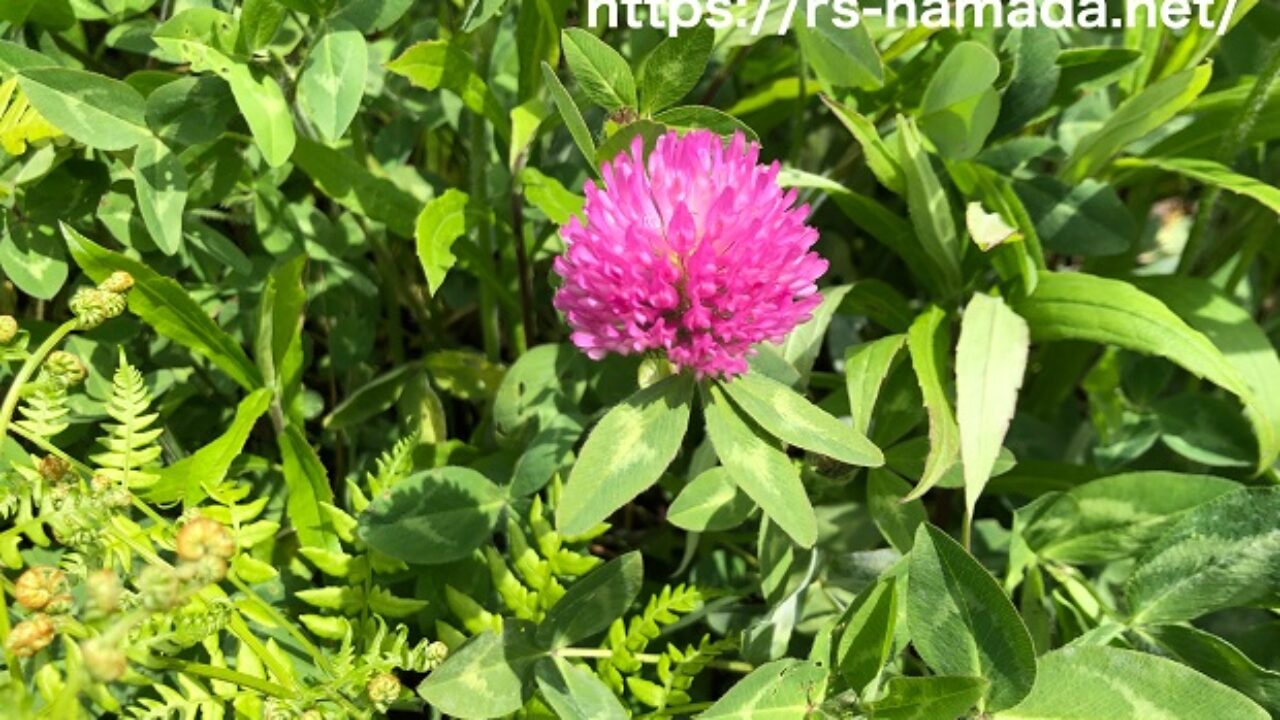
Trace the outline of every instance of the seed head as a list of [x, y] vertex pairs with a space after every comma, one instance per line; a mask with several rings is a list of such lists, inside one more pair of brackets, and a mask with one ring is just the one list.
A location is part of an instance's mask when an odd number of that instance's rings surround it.
[[19, 623], [12, 628], [5, 644], [6, 650], [21, 658], [28, 658], [33, 656], [52, 642], [56, 634], [56, 628], [51, 618], [41, 612]]
[[70, 603], [69, 587], [65, 574], [54, 566], [35, 566], [26, 570], [15, 583], [14, 596], [18, 603], [29, 610], [36, 611], [46, 610], [52, 606], [57, 610]]

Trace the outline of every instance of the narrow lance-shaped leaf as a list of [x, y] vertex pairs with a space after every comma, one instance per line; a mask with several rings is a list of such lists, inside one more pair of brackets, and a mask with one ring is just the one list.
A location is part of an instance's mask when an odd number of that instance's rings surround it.
[[899, 149], [910, 217], [918, 240], [930, 265], [927, 270], [945, 294], [951, 294], [961, 283], [961, 247], [948, 196], [933, 169], [919, 133], [912, 121], [899, 117]]
[[693, 386], [692, 379], [685, 375], [674, 375], [642, 389], [610, 410], [590, 433], [568, 478], [557, 513], [558, 529], [569, 536], [586, 532], [656, 482], [678, 452], [687, 429]]
[[759, 437], [717, 384], [705, 388], [703, 405], [708, 435], [722, 464], [728, 469], [737, 485], [759, 505], [765, 514], [802, 547], [811, 547], [817, 539], [816, 517], [797, 469], [788, 456]]
[[171, 152], [165, 144], [155, 138], [147, 138], [139, 144], [134, 157], [134, 181], [140, 214], [156, 246], [169, 256], [174, 254], [182, 247], [183, 217], [188, 194], [188, 178], [181, 160]]
[[182, 499], [187, 508], [199, 503], [206, 495], [206, 488], [215, 487], [224, 480], [232, 463], [241, 453], [250, 433], [269, 406], [272, 395], [271, 391], [264, 388], [252, 392], [241, 401], [229, 426], [220, 436], [190, 455], [162, 469], [159, 482], [141, 492], [148, 501], [159, 503], [169, 503]]
[[1000, 298], [978, 293], [970, 302], [962, 319], [956, 355], [957, 419], [960, 437], [960, 449], [964, 473], [966, 505], [971, 518], [978, 498], [990, 477], [1016, 408], [1017, 396], [1025, 373], [1029, 351], [1029, 331], [1025, 321], [1010, 309]]
[[297, 533], [302, 545], [336, 551], [341, 549], [337, 536], [327, 524], [326, 517], [320, 503], [333, 503], [333, 496], [327, 471], [314, 450], [298, 427], [290, 425], [277, 435], [282, 461], [282, 470], [288, 495], [286, 501], [286, 514]]
[[553, 100], [575, 144], [594, 173], [598, 171], [595, 162], [597, 151], [593, 138], [577, 106], [555, 73], [554, 69], [548, 63], [542, 62], [543, 75]]
[[916, 486], [904, 500], [912, 500], [921, 496], [934, 486], [954, 463], [959, 453], [959, 429], [948, 397], [946, 379], [950, 373], [946, 372], [951, 342], [945, 312], [936, 306], [932, 306], [916, 318], [908, 332], [908, 348], [929, 420], [929, 451], [923, 472]]
[[846, 387], [849, 398], [850, 412], [855, 430], [864, 435], [869, 432], [875, 406], [881, 389], [906, 339], [905, 335], [897, 334], [848, 348], [845, 358]]
[[635, 81], [626, 60], [614, 49], [589, 32], [580, 28], [570, 28], [562, 31], [562, 46], [565, 59], [584, 93], [594, 102], [610, 112], [626, 107], [634, 108], [636, 104], [636, 92]]
[[502, 137], [509, 138], [511, 134], [510, 120], [503, 106], [476, 70], [471, 53], [458, 41], [433, 40], [416, 43], [385, 67], [392, 72], [407, 78], [415, 85], [431, 91], [443, 88], [459, 96], [468, 110], [484, 115]]

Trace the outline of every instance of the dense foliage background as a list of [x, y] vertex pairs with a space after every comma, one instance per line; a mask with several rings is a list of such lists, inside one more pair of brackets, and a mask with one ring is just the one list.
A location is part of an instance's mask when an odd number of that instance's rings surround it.
[[[785, 2], [765, 16], [762, 31], [588, 29], [583, 4], [554, 0], [5, 0], [0, 7], [0, 309], [7, 392], [0, 413], [2, 714], [8, 717], [370, 717], [387, 711], [463, 717], [811, 717], [1195, 720], [1280, 717], [1280, 388], [1277, 215], [1280, 210], [1280, 8], [1267, 0], [1214, 0], [1211, 11], [1230, 31], [991, 29], [835, 29], [822, 11], [815, 26], [775, 35]], [[819, 309], [781, 345], [761, 345], [750, 374], [726, 382], [672, 374], [660, 357], [586, 359], [551, 304], [560, 225], [582, 210], [584, 183], [632, 140], [696, 128], [748, 135], [808, 205], [829, 265]], [[756, 0], [733, 11], [754, 21]]]

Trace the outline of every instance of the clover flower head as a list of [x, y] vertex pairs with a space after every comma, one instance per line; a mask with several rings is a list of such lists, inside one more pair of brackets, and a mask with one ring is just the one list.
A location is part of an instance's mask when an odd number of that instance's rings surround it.
[[809, 207], [796, 205], [795, 191], [784, 192], [777, 182], [779, 166], [758, 163], [759, 146], [737, 133], [727, 145], [717, 133], [696, 130], [682, 136], [672, 131], [659, 138], [646, 160], [641, 139], [602, 168], [603, 187], [587, 184], [584, 221], [574, 217], [561, 230], [567, 249], [553, 266], [564, 282], [553, 300], [573, 330], [572, 342], [596, 360], [608, 354], [661, 353], [679, 369], [690, 369], [699, 377], [730, 377], [747, 371], [747, 359], [760, 341], [778, 341], [809, 317], [820, 300], [815, 282], [827, 270], [827, 262], [811, 250], [818, 232], [804, 223]]

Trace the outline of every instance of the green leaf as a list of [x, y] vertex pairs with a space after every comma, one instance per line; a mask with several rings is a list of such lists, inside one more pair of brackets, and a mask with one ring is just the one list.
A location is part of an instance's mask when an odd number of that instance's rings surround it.
[[210, 7], [189, 7], [177, 13], [152, 32], [152, 39], [170, 61], [190, 63], [192, 72], [212, 72], [228, 80], [232, 67], [247, 60], [240, 34], [240, 26], [234, 16]]
[[372, 220], [383, 223], [396, 234], [406, 237], [414, 236], [414, 220], [421, 208], [419, 200], [386, 177], [376, 175], [345, 153], [300, 137], [292, 157], [294, 163], [308, 175], [325, 194], [343, 206]]
[[443, 88], [457, 95], [468, 109], [485, 117], [502, 137], [509, 138], [511, 134], [510, 120], [504, 107], [477, 72], [471, 52], [460, 41], [430, 40], [412, 45], [385, 67], [393, 73], [406, 77], [416, 86], [432, 91]]
[[642, 557], [638, 551], [632, 551], [610, 561], [574, 582], [550, 610], [538, 628], [536, 639], [540, 646], [556, 649], [587, 639], [601, 632], [629, 609], [639, 592], [644, 578]]
[[869, 432], [877, 399], [892, 366], [906, 340], [906, 335], [896, 334], [847, 348], [845, 358], [845, 376], [851, 416], [855, 430], [864, 436]]
[[867, 505], [873, 521], [882, 534], [892, 547], [904, 554], [911, 550], [918, 527], [928, 519], [921, 500], [904, 500], [911, 490], [909, 484], [892, 471], [885, 468], [876, 468], [869, 472], [867, 490]]
[[1280, 455], [1280, 387], [1274, 380], [1280, 376], [1280, 358], [1267, 336], [1249, 312], [1207, 280], [1186, 277], [1162, 276], [1135, 279], [1136, 285], [1162, 302], [1194, 329], [1201, 332], [1222, 352], [1229, 364], [1236, 369], [1255, 396], [1255, 403], [1246, 404], [1245, 410], [1255, 430], [1259, 443], [1258, 471], [1271, 466]]
[[881, 138], [873, 122], [854, 110], [825, 95], [820, 98], [860, 144], [868, 167], [879, 182], [894, 193], [901, 195], [906, 191], [906, 182], [903, 168], [896, 155]]
[[566, 483], [557, 512], [557, 528], [566, 535], [579, 535], [585, 533], [656, 482], [678, 452], [687, 430], [693, 385], [688, 375], [671, 376], [640, 390], [610, 410], [588, 436]]
[[614, 49], [589, 32], [579, 28], [569, 28], [561, 32], [562, 48], [566, 61], [575, 78], [588, 98], [608, 111], [615, 111], [625, 107], [633, 108], [637, 105], [635, 81], [626, 60]]
[[302, 545], [336, 551], [341, 549], [338, 538], [328, 524], [326, 515], [320, 504], [333, 504], [333, 495], [327, 470], [301, 430], [296, 426], [290, 425], [277, 435], [282, 462], [282, 470], [287, 491], [286, 514], [295, 530]]
[[1061, 340], [1087, 340], [1166, 358], [1195, 375], [1208, 380], [1238, 396], [1246, 408], [1264, 457], [1276, 450], [1278, 442], [1271, 407], [1275, 401], [1261, 402], [1237, 368], [1208, 337], [1191, 327], [1157, 299], [1128, 283], [1079, 273], [1041, 273], [1037, 291], [1027, 299], [1014, 304], [1014, 309], [1027, 320], [1034, 342]]
[[793, 329], [777, 349], [786, 361], [792, 365], [800, 374], [802, 384], [807, 384], [808, 378], [819, 353], [822, 348], [827, 329], [844, 299], [855, 286], [850, 284], [824, 288], [821, 292], [823, 301], [814, 310], [810, 319]]
[[981, 700], [988, 687], [987, 681], [977, 677], [955, 676], [933, 676], [929, 677], [896, 677], [889, 680], [883, 697], [869, 704], [869, 718], [876, 720], [933, 720], [966, 716], [971, 709]]
[[759, 141], [757, 134], [746, 124], [733, 116], [711, 107], [694, 105], [669, 108], [653, 115], [654, 120], [668, 127], [682, 130], [695, 129], [707, 129], [729, 138], [740, 131], [748, 141]]
[[391, 408], [400, 397], [405, 386], [422, 376], [424, 369], [422, 363], [416, 362], [402, 365], [375, 378], [351, 392], [324, 419], [324, 428], [336, 431], [355, 426]]
[[276, 0], [244, 0], [239, 17], [240, 37], [246, 49], [251, 52], [266, 48], [275, 37], [283, 23], [287, 9]]
[[310, 50], [298, 81], [298, 99], [300, 108], [326, 142], [332, 144], [343, 136], [359, 109], [365, 86], [369, 52], [363, 35], [350, 24], [334, 21]]
[[167, 144], [179, 146], [199, 145], [217, 140], [226, 129], [228, 123], [237, 113], [228, 84], [219, 77], [206, 75], [182, 78], [165, 84], [151, 93], [146, 99], [146, 121], [159, 139]]
[[378, 497], [359, 515], [359, 537], [380, 552], [412, 564], [429, 565], [447, 563], [467, 556], [488, 539], [505, 503], [501, 491], [487, 478], [473, 470], [459, 467], [444, 467], [415, 474], [392, 486], [390, 490]]
[[557, 656], [539, 661], [535, 669], [535, 678], [542, 697], [561, 720], [627, 720], [630, 716], [610, 689], [597, 675], [585, 669], [572, 665]]
[[583, 197], [567, 190], [559, 181], [532, 167], [526, 167], [521, 170], [520, 175], [526, 200], [545, 214], [550, 221], [558, 225], [564, 225], [570, 218], [581, 214], [585, 201]]
[[1035, 653], [1030, 636], [1016, 610], [993, 577], [957, 543], [939, 529], [927, 524], [919, 528], [911, 551], [907, 592], [907, 619], [911, 640], [918, 653], [932, 669], [941, 674], [979, 676], [990, 681], [991, 687], [981, 707], [987, 711], [1003, 710], [1017, 703], [1030, 692], [1036, 677]]
[[906, 118], [899, 117], [899, 152], [903, 170], [909, 214], [918, 240], [925, 252], [925, 257], [929, 264], [928, 272], [932, 274], [944, 294], [951, 294], [961, 281], [961, 242], [956, 230], [949, 199], [934, 171], [915, 124]]
[[438, 292], [448, 272], [457, 263], [457, 258], [451, 251], [453, 244], [471, 230], [471, 217], [473, 213], [468, 208], [470, 201], [468, 194], [454, 188], [450, 188], [427, 204], [417, 218], [415, 234], [417, 254], [427, 280], [429, 294]]
[[796, 38], [803, 52], [804, 59], [827, 86], [834, 88], [850, 87], [874, 90], [884, 86], [884, 66], [871, 34], [863, 23], [858, 23], [852, 27], [842, 26], [833, 7], [828, 4], [816, 4], [807, 9], [806, 22], [796, 26]]
[[1214, 679], [1243, 693], [1265, 708], [1273, 717], [1280, 712], [1280, 672], [1261, 667], [1237, 648], [1219, 637], [1191, 626], [1163, 625], [1144, 630], [1144, 634], [1172, 657]]
[[994, 714], [993, 720], [1097, 720], [1101, 718], [1141, 718], [1147, 720], [1267, 720], [1268, 714], [1243, 695], [1171, 660], [1133, 651], [1101, 646], [1080, 646], [1060, 649], [1042, 656], [1034, 690], [1020, 705]]
[[501, 632], [488, 631], [476, 636], [454, 652], [418, 686], [418, 693], [437, 710], [445, 714], [466, 720], [507, 716], [519, 710], [533, 693], [535, 663], [546, 655], [546, 651], [536, 646], [533, 640], [533, 628], [528, 622], [507, 619]]
[[1002, 92], [1000, 112], [994, 132], [996, 137], [1016, 132], [1040, 115], [1051, 103], [1061, 75], [1061, 69], [1056, 62], [1061, 48], [1055, 30], [1039, 25], [1025, 28], [1014, 28], [1006, 36], [1001, 49], [1011, 57], [1012, 68], [1008, 84]]
[[728, 469], [723, 467], [714, 467], [701, 473], [684, 487], [668, 509], [666, 519], [678, 527], [694, 532], [710, 532], [726, 530], [737, 526], [747, 519], [755, 507], [750, 498], [739, 489]]
[[1212, 74], [1212, 65], [1206, 64], [1196, 68], [1185, 70], [1150, 85], [1123, 103], [1107, 119], [1103, 126], [1077, 143], [1060, 174], [1067, 182], [1076, 183], [1103, 170], [1125, 147], [1163, 125], [1199, 96], [1208, 84]]
[[1140, 554], [1179, 518], [1192, 509], [1240, 487], [1238, 483], [1213, 476], [1151, 471], [1129, 473], [1097, 479], [1070, 489], [1037, 508], [1022, 531], [1025, 542], [1039, 557], [1075, 565], [1108, 562]]
[[139, 144], [134, 157], [134, 180], [139, 210], [153, 241], [165, 254], [174, 255], [181, 247], [183, 236], [183, 216], [188, 194], [188, 178], [182, 163], [165, 144], [155, 138], [147, 138]]
[[1280, 189], [1255, 178], [1235, 172], [1225, 165], [1207, 159], [1170, 157], [1171, 158], [1122, 158], [1115, 163], [1118, 168], [1155, 168], [1179, 174], [1202, 183], [1253, 199], [1274, 212], [1280, 214]]
[[1273, 601], [1280, 591], [1280, 526], [1275, 521], [1280, 515], [1280, 487], [1237, 490], [1200, 505], [1183, 516], [1137, 563], [1128, 581], [1125, 594], [1133, 614], [1133, 623], [1156, 624], [1190, 620], [1215, 610]]
[[898, 586], [894, 578], [885, 578], [875, 583], [859, 594], [843, 613], [833, 629], [833, 667], [853, 689], [860, 690], [873, 680], [884, 666], [892, 649], [898, 613]]
[[953, 47], [933, 74], [925, 89], [919, 119], [920, 129], [930, 138], [942, 156], [953, 159], [970, 158], [979, 151], [994, 127], [1000, 110], [1000, 97], [993, 86], [1000, 72], [999, 61], [991, 51], [977, 41], [963, 41]]
[[704, 388], [703, 403], [707, 434], [721, 462], [741, 489], [762, 509], [765, 514], [802, 547], [811, 547], [817, 539], [816, 517], [796, 467], [786, 455], [762, 440], [735, 408], [717, 383]]
[[929, 420], [929, 451], [922, 474], [916, 486], [906, 499], [913, 500], [921, 496], [934, 486], [958, 459], [960, 441], [959, 430], [948, 395], [946, 378], [951, 374], [947, 370], [951, 341], [945, 312], [936, 306], [932, 306], [919, 315], [908, 331], [908, 348]]
[[141, 492], [148, 501], [156, 503], [171, 503], [181, 499], [187, 508], [198, 504], [206, 495], [206, 488], [216, 488], [226, 477], [232, 463], [242, 452], [249, 435], [269, 406], [272, 395], [266, 388], [253, 391], [239, 403], [232, 421], [222, 434], [190, 455], [160, 470], [160, 481]]
[[218, 326], [178, 283], [157, 273], [139, 261], [105, 249], [86, 238], [70, 227], [63, 224], [62, 229], [74, 261], [96, 282], [104, 281], [112, 272], [123, 270], [134, 276], [134, 286], [129, 295], [129, 308], [163, 336], [205, 357], [245, 389], [251, 391], [264, 385], [260, 373], [237, 342]]
[[817, 407], [789, 387], [758, 373], [746, 373], [720, 385], [732, 400], [766, 432], [787, 443], [853, 465], [874, 467], [882, 465], [884, 461], [882, 453], [866, 436]]
[[1013, 187], [1034, 223], [1036, 233], [1046, 248], [1073, 255], [1108, 256], [1124, 253], [1132, 246], [1138, 235], [1138, 228], [1132, 215], [1112, 186], [1088, 178], [1070, 186], [1048, 176], [1036, 176], [1028, 180], [1016, 180]]
[[677, 103], [694, 88], [706, 68], [715, 40], [715, 32], [704, 23], [663, 39], [641, 63], [638, 74], [638, 82], [640, 90], [640, 111], [646, 114], [657, 112]]
[[223, 76], [227, 81], [237, 104], [248, 125], [256, 145], [269, 166], [278, 167], [284, 164], [294, 151], [297, 140], [288, 103], [281, 88], [275, 78], [259, 70], [254, 70], [244, 65], [236, 64], [231, 66]]
[[759, 720], [775, 720], [808, 718], [825, 697], [829, 670], [818, 663], [793, 659], [782, 659], [758, 667], [726, 692], [721, 698], [699, 716], [700, 720], [742, 720], [747, 717]]
[[969, 516], [973, 517], [977, 501], [990, 477], [1016, 409], [1018, 394], [1025, 374], [1029, 352], [1029, 332], [1026, 322], [999, 298], [977, 293], [964, 311], [956, 353], [956, 411], [965, 483], [965, 495]]
[[70, 271], [62, 245], [55, 232], [45, 226], [24, 222], [8, 211], [0, 212], [0, 267], [6, 279], [10, 281], [21, 291], [36, 298], [47, 300], [54, 298], [64, 285]]
[[549, 64], [544, 61], [542, 67], [544, 78], [553, 100], [571, 137], [594, 173], [597, 169], [595, 162], [597, 150], [591, 134], [579, 109]]
[[18, 70], [19, 85], [31, 104], [43, 117], [68, 136], [93, 148], [111, 151], [123, 150], [134, 147], [151, 135], [145, 120], [145, 98], [127, 83], [83, 70], [53, 67], [30, 67]]

